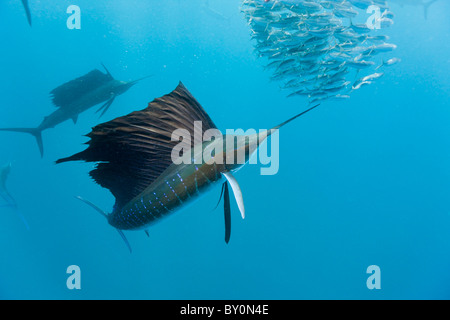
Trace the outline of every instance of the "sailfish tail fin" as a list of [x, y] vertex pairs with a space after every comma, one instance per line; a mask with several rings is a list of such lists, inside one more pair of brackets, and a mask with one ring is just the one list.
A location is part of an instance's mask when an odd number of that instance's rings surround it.
[[24, 7], [26, 14], [29, 25], [32, 26], [31, 14], [28, 2], [28, 0], [22, 0], [22, 3]]
[[38, 128], [0, 128], [0, 131], [5, 131], [16, 132], [27, 133], [33, 135], [36, 139], [41, 156], [42, 158], [44, 152], [42, 136], [42, 130]]
[[22, 214], [20, 210], [16, 209], [18, 208], [16, 206], [15, 210], [17, 214], [24, 224], [27, 230], [30, 230], [30, 228], [27, 220], [23, 214]]
[[8, 194], [4, 195], [0, 195], [6, 200], [7, 203], [3, 205], [0, 205], [0, 207], [7, 207], [14, 211], [19, 217], [24, 224], [27, 230], [30, 230], [30, 228], [27, 220], [20, 210], [18, 208], [17, 204], [16, 204], [14, 199]]
[[[97, 206], [91, 202], [79, 196], [74, 197], [88, 205], [98, 212], [107, 219], [109, 215]], [[122, 230], [118, 229], [116, 229], [121, 237], [125, 243], [130, 252], [131, 253], [132, 253], [132, 249], [130, 244], [124, 234]]]
[[428, 11], [430, 6], [438, 0], [430, 0], [429, 2], [425, 3], [424, 4], [424, 16], [426, 20], [428, 17]]

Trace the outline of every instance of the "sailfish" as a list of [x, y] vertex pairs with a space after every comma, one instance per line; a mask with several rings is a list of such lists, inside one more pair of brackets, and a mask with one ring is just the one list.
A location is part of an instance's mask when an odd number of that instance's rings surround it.
[[[285, 124], [315, 108], [317, 105], [269, 130], [264, 130], [252, 135], [235, 135], [231, 137], [235, 143], [213, 146], [230, 138], [224, 134], [222, 140], [203, 141], [203, 135], [196, 135], [194, 130], [200, 130], [204, 133], [210, 129], [218, 129], [202, 107], [181, 82], [175, 90], [149, 103], [147, 108], [96, 126], [87, 136], [90, 139], [85, 150], [66, 158], [59, 159], [57, 163], [72, 161], [94, 162], [97, 164], [89, 174], [99, 185], [110, 190], [115, 198], [115, 203], [111, 213], [107, 213], [89, 201], [78, 197], [103, 215], [111, 226], [118, 230], [131, 252], [131, 248], [123, 232], [125, 230], [142, 230], [149, 234], [148, 229], [155, 223], [175, 212], [202, 195], [213, 185], [223, 182], [221, 198], [224, 197], [225, 235], [225, 243], [229, 242], [231, 233], [230, 194], [228, 185], [230, 185], [242, 217], [246, 217], [242, 191], [233, 173], [244, 165], [264, 140]], [[180, 141], [172, 138], [172, 133], [180, 128], [195, 138], [190, 141], [192, 162], [177, 164], [172, 160], [172, 151]], [[193, 161], [202, 155], [206, 149], [218, 150], [210, 161]], [[245, 160], [240, 162], [226, 160], [236, 158], [237, 154], [245, 150]]]
[[106, 74], [97, 69], [94, 70], [85, 75], [65, 83], [54, 89], [50, 92], [53, 103], [58, 109], [44, 119], [38, 127], [34, 128], [0, 128], [0, 131], [8, 131], [28, 133], [35, 137], [42, 157], [44, 150], [42, 136], [42, 132], [47, 129], [52, 128], [61, 123], [71, 119], [76, 124], [79, 115], [94, 106], [104, 102], [97, 112], [102, 111], [101, 116], [107, 111], [114, 101], [116, 97], [124, 93], [143, 78], [133, 81], [127, 82], [114, 79], [110, 72], [104, 66]]
[[11, 163], [9, 163], [0, 168], [0, 198], [1, 198], [5, 201], [5, 205], [0, 205], [0, 207], [8, 207], [13, 209], [18, 215], [25, 225], [28, 230], [29, 226], [27, 221], [25, 218], [18, 209], [17, 203], [16, 202], [9, 192], [6, 186], [6, 182], [9, 175], [12, 167]]

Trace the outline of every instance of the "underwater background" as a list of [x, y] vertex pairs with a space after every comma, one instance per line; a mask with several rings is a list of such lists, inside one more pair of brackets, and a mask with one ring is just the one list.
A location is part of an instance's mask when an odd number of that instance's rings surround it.
[[[6, 184], [30, 226], [29, 232], [11, 209], [0, 207], [0, 299], [450, 299], [450, 293], [450, 48], [450, 2], [438, 1], [430, 7], [427, 20], [420, 6], [399, 6], [392, 0], [391, 11], [395, 12], [395, 24], [384, 31], [398, 47], [394, 54], [403, 61], [386, 70], [383, 78], [353, 93], [350, 99], [337, 102], [330, 101], [280, 130], [280, 171], [274, 176], [262, 176], [258, 165], [247, 166], [235, 174], [245, 195], [246, 218], [242, 221], [234, 199], [232, 203], [232, 236], [228, 246], [223, 240], [223, 213], [221, 207], [213, 211], [220, 194], [220, 184], [194, 204], [149, 229], [149, 238], [142, 232], [125, 232], [134, 252], [130, 254], [115, 230], [97, 213], [73, 197], [82, 196], [110, 212], [115, 201], [109, 191], [98, 186], [88, 175], [94, 164], [79, 163], [55, 164], [56, 160], [83, 150], [87, 134], [95, 125], [146, 107], [151, 100], [172, 91], [181, 80], [201, 104], [220, 129], [272, 127], [308, 108], [308, 100], [300, 97], [289, 98], [263, 67], [264, 63], [254, 52], [248, 24], [241, 12], [239, 0], [210, 0], [207, 8], [203, 0], [29, 1], [33, 19], [33, 28], [27, 24], [21, 1], [8, 0], [0, 2], [0, 127], [35, 127], [54, 109], [48, 93], [57, 86], [104, 64], [116, 79], [129, 80], [152, 75], [116, 99], [109, 111], [100, 119], [93, 109], [81, 114], [76, 126], [70, 120], [44, 133], [45, 155], [41, 160], [34, 138], [24, 134], [1, 132], [0, 137], [0, 165], [11, 162], [13, 168]], [[81, 8], [81, 31], [66, 28], [67, 7], [73, 3]], [[66, 268], [77, 264], [81, 269], [81, 290], [68, 290]], [[381, 270], [381, 290], [369, 290], [366, 285], [369, 265], [378, 265]]]

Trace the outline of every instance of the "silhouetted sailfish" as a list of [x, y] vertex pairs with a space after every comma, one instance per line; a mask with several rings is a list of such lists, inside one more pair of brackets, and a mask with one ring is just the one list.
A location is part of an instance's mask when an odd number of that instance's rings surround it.
[[76, 124], [79, 115], [85, 111], [98, 104], [105, 102], [97, 112], [102, 111], [101, 116], [107, 111], [114, 101], [116, 97], [124, 93], [139, 81], [143, 79], [127, 82], [115, 80], [105, 67], [106, 73], [101, 72], [100, 70], [96, 69], [83, 76], [68, 82], [56, 88], [50, 92], [53, 103], [58, 109], [44, 119], [40, 125], [36, 128], [0, 128], [0, 131], [8, 131], [28, 133], [35, 137], [42, 157], [43, 155], [43, 150], [42, 131], [52, 128], [61, 123], [71, 119]]
[[[158, 221], [184, 206], [202, 194], [211, 186], [225, 179], [222, 189], [225, 205], [225, 241], [229, 241], [231, 228], [230, 205], [228, 186], [229, 182], [243, 218], [245, 214], [242, 192], [232, 173], [245, 164], [228, 164], [227, 158], [236, 156], [239, 150], [236, 146], [246, 151], [245, 156], [246, 161], [264, 140], [280, 127], [316, 107], [315, 106], [271, 129], [249, 136], [233, 136], [234, 140], [242, 139], [246, 142], [218, 147], [223, 151], [215, 153], [213, 162], [206, 163], [203, 158], [200, 164], [190, 163], [175, 164], [171, 159], [172, 150], [181, 141], [172, 141], [172, 133], [179, 128], [191, 134], [192, 160], [199, 156], [207, 148], [212, 148], [215, 143], [221, 143], [220, 139], [202, 142], [204, 131], [217, 128], [208, 115], [197, 101], [184, 86], [181, 82], [174, 91], [149, 103], [147, 108], [96, 126], [88, 135], [90, 139], [85, 150], [70, 157], [58, 160], [57, 163], [76, 161], [96, 162], [96, 168], [90, 172], [90, 176], [100, 185], [110, 190], [116, 200], [112, 213], [108, 214], [86, 200], [78, 198], [93, 207], [105, 217], [111, 226], [117, 229], [131, 250], [122, 230], [145, 230]], [[197, 121], [201, 121], [201, 135], [196, 135], [195, 131], [200, 129]], [[227, 139], [224, 134], [223, 141]]]
[[28, 0], [22, 0], [22, 3], [24, 7], [26, 14], [28, 22], [30, 26], [32, 25], [31, 14], [29, 7]]
[[397, 3], [398, 4], [402, 7], [405, 5], [418, 6], [422, 6], [424, 10], [424, 16], [426, 20], [428, 17], [428, 13], [430, 6], [434, 3], [438, 1], [439, 0], [427, 0], [429, 1], [423, 0], [390, 0], [389, 2]]
[[0, 205], [0, 207], [9, 207], [13, 209], [18, 215], [25, 225], [28, 230], [29, 226], [27, 221], [25, 218], [18, 209], [18, 208], [17, 204], [15, 200], [10, 194], [6, 187], [6, 181], [10, 173], [11, 169], [11, 163], [10, 163], [0, 168], [0, 197], [4, 199], [5, 203], [4, 205]]

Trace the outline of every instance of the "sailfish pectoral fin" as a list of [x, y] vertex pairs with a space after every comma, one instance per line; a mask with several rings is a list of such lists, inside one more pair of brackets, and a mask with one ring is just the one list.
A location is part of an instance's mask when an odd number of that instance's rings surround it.
[[221, 193], [218, 201], [217, 204], [213, 210], [217, 209], [217, 208], [219, 205], [221, 201], [223, 196], [226, 183], [225, 182], [222, 186]]
[[228, 245], [230, 239], [231, 233], [231, 213], [230, 200], [228, 187], [228, 183], [226, 181], [223, 185], [224, 193], [224, 211], [225, 231], [225, 241]]
[[132, 249], [130, 244], [127, 239], [122, 230], [118, 229], [116, 229], [119, 234], [125, 243], [127, 247], [130, 252], [131, 253], [132, 253]]
[[[108, 214], [101, 209], [97, 206], [91, 202], [79, 196], [74, 197], [88, 205], [98, 212], [103, 216], [106, 218], [108, 218]], [[132, 249], [130, 244], [124, 234], [122, 230], [116, 228], [117, 231], [125, 243], [130, 252], [131, 253], [132, 253]]]
[[236, 179], [231, 173], [232, 172], [226, 172], [222, 174], [226, 177], [226, 178], [228, 182], [229, 182], [232, 189], [239, 209], [241, 213], [242, 218], [245, 219], [245, 209], [244, 205], [242, 192], [238, 183]]
[[113, 96], [113, 97], [100, 107], [96, 112], [97, 113], [101, 111], [102, 109], [103, 111], [99, 117], [100, 118], [105, 114], [114, 101], [116, 96]]
[[226, 180], [222, 185], [221, 193], [217, 204], [214, 209], [215, 211], [219, 205], [222, 199], [223, 196], [224, 200], [224, 210], [225, 230], [225, 241], [228, 245], [230, 239], [231, 231], [231, 210], [229, 194], [228, 186], [228, 182]]

